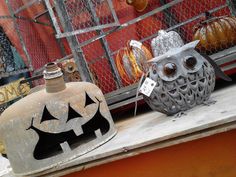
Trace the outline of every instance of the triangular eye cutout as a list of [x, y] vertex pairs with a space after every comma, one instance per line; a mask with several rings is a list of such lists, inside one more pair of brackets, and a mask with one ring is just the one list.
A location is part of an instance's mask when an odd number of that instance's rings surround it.
[[69, 108], [68, 113], [68, 118], [66, 122], [69, 122], [67, 121], [80, 117], [84, 117], [81, 115], [73, 109], [70, 105], [69, 103], [68, 108], [69, 106], [68, 110]]
[[51, 114], [48, 110], [46, 106], [45, 105], [42, 116], [40, 123], [45, 122], [43, 121], [57, 120], [58, 120], [58, 119], [51, 115]]
[[87, 93], [86, 91], [85, 93], [86, 97], [85, 98], [85, 106], [83, 107], [85, 107], [91, 104], [95, 103], [97, 103], [93, 101]]

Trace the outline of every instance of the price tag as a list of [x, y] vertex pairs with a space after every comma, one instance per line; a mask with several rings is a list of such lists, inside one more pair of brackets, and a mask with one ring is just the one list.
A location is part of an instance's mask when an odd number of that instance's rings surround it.
[[139, 48], [140, 49], [141, 49], [142, 43], [138, 41], [134, 40], [131, 40], [130, 42], [130, 46]]
[[157, 83], [151, 79], [147, 77], [144, 81], [139, 90], [139, 92], [149, 97], [151, 94]]

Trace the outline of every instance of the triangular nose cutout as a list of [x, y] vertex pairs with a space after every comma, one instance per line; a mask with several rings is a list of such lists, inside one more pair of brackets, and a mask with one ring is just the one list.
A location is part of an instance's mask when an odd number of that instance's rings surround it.
[[76, 118], [83, 117], [83, 116], [74, 110], [70, 105], [69, 103], [68, 106], [68, 118], [66, 122], [68, 122], [68, 121]]

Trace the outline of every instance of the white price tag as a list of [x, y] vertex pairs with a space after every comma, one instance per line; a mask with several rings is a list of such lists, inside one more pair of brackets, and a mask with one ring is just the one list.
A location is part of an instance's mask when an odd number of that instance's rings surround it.
[[140, 49], [141, 49], [142, 43], [138, 41], [134, 40], [131, 40], [130, 42], [130, 46], [139, 48]]
[[151, 79], [147, 77], [144, 81], [139, 90], [139, 92], [149, 97], [151, 94], [157, 83]]

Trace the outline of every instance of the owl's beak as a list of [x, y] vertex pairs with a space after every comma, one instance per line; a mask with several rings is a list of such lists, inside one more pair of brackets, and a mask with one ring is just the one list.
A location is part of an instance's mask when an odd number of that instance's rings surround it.
[[183, 70], [181, 74], [183, 77], [187, 77], [188, 75], [187, 71]]

